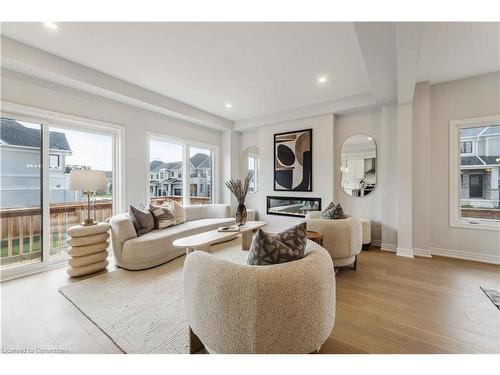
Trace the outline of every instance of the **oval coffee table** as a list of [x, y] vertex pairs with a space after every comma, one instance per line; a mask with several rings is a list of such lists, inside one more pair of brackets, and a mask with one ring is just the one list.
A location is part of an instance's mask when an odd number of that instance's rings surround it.
[[195, 250], [203, 250], [205, 251], [209, 249], [211, 245], [234, 239], [239, 234], [241, 234], [242, 240], [242, 250], [249, 250], [252, 240], [252, 232], [266, 225], [266, 223], [261, 221], [249, 221], [243, 226], [242, 226], [238, 232], [219, 232], [218, 230], [214, 230], [178, 239], [173, 242], [173, 246], [186, 249], [186, 255]]

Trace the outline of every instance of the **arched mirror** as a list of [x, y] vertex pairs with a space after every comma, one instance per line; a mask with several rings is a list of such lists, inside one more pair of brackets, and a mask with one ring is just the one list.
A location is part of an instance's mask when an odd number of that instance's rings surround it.
[[242, 154], [241, 166], [242, 176], [243, 178], [248, 172], [252, 173], [252, 178], [250, 182], [249, 189], [249, 193], [255, 193], [258, 191], [259, 181], [258, 182], [259, 174], [259, 149], [254, 146], [246, 148]]
[[341, 164], [340, 168], [341, 174], [341, 186], [345, 193], [354, 197], [363, 197], [369, 194], [375, 189], [376, 183], [376, 165], [377, 153], [376, 144], [372, 137], [361, 134], [350, 136], [344, 143], [341, 152]]

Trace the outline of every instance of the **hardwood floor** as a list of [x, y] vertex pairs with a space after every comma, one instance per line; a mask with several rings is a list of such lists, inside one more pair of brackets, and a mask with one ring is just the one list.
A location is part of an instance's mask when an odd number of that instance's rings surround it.
[[[357, 271], [346, 269], [337, 274], [337, 294], [336, 323], [331, 336], [321, 348], [321, 353], [500, 353], [500, 312], [480, 289], [480, 285], [500, 290], [500, 266], [491, 265], [440, 257], [407, 259], [373, 248], [360, 254]], [[71, 282], [63, 268], [1, 283], [1, 329], [2, 349], [25, 348], [65, 349], [72, 353], [121, 353], [120, 349], [96, 326], [58, 292], [58, 288]]]

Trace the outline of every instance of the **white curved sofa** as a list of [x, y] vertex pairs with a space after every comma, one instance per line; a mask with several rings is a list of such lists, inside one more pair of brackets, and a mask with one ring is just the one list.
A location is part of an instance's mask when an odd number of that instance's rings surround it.
[[187, 321], [195, 338], [199, 339], [209, 353], [310, 353], [319, 349], [332, 332], [335, 319], [335, 278], [332, 260], [327, 251], [316, 243], [308, 240], [305, 256], [299, 260], [274, 265], [256, 266], [238, 263], [201, 251], [192, 252], [187, 257], [184, 264], [184, 293]]
[[141, 270], [162, 264], [184, 254], [185, 250], [173, 247], [172, 242], [176, 239], [216, 229], [220, 226], [231, 225], [235, 224], [235, 219], [231, 217], [231, 210], [229, 205], [217, 204], [193, 205], [184, 206], [186, 214], [186, 222], [160, 230], [154, 230], [144, 235], [138, 237], [132, 223], [129, 218], [128, 213], [117, 215], [110, 219], [111, 229], [112, 247], [116, 265], [129, 270]]
[[360, 219], [353, 217], [349, 217], [345, 219], [334, 220], [322, 219], [320, 211], [310, 211], [306, 216], [307, 229], [321, 233], [323, 238], [323, 246], [331, 255], [335, 267], [339, 267], [354, 264], [356, 270], [357, 256], [362, 249], [362, 225]]

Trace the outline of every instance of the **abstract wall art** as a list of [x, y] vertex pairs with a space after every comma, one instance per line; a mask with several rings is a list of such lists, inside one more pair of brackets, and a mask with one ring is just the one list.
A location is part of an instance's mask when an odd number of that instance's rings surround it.
[[312, 191], [312, 129], [303, 130], [276, 134], [274, 136], [274, 191]]

